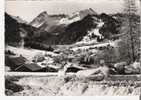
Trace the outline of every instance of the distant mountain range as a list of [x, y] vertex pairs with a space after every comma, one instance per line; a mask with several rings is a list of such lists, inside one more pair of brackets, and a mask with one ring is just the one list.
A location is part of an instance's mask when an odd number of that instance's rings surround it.
[[[29, 23], [29, 24], [20, 19], [16, 17], [16, 18], [6, 13], [5, 14], [5, 42], [8, 43], [18, 43], [20, 40], [21, 39], [20, 32], [26, 33], [25, 41], [26, 43], [37, 42], [46, 44], [50, 45], [55, 44], [71, 44], [84, 40], [84, 37], [89, 37], [89, 39], [94, 40], [92, 39], [97, 39], [97, 41], [101, 41], [105, 39], [110, 39], [110, 36], [120, 33], [118, 29], [120, 25], [119, 21], [113, 17], [104, 13], [98, 15], [95, 11], [90, 8], [77, 12], [76, 12], [71, 15], [66, 15], [62, 14], [58, 15], [50, 15], [46, 12], [43, 12], [41, 13]], [[89, 36], [86, 35], [90, 34], [89, 35]], [[100, 37], [101, 35], [102, 37], [102, 38]]]
[[59, 19], [60, 21], [62, 17], [63, 18], [67, 16], [62, 14], [63, 15], [48, 15], [47, 12], [43, 12], [41, 13], [37, 16], [37, 17], [33, 19], [34, 20], [30, 22], [30, 25], [34, 27], [38, 28], [44, 31], [46, 31], [52, 33], [53, 33], [54, 30], [55, 32], [55, 27], [57, 27], [59, 22]]
[[32, 26], [48, 32], [51, 33], [56, 33], [61, 27], [61, 31], [66, 25], [73, 23], [74, 22], [82, 19], [88, 15], [96, 15], [96, 12], [94, 11], [90, 8], [89, 9], [81, 10], [83, 11], [76, 12], [70, 15], [61, 14], [59, 15], [49, 15], [46, 11], [41, 13], [30, 22], [30, 26], [31, 24]]

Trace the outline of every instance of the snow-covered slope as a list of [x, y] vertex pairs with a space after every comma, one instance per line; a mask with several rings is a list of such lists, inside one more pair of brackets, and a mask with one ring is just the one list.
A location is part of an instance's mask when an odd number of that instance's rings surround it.
[[80, 20], [80, 17], [79, 16], [75, 17], [70, 19], [71, 18], [62, 18], [59, 22], [58, 24], [66, 24], [67, 25]]
[[76, 12], [75, 12], [69, 15], [69, 17], [63, 18], [60, 20], [58, 24], [66, 24], [67, 25], [80, 20], [87, 16], [88, 15], [96, 15], [97, 14], [93, 9], [89, 8], [90, 9], [86, 9]]
[[82, 45], [78, 47], [76, 46], [71, 49], [74, 51], [79, 50], [90, 49], [94, 49], [102, 47], [112, 46], [113, 47], [117, 47], [117, 42], [119, 41], [106, 41], [108, 42], [99, 43], [95, 44], [95, 45], [87, 43], [87, 45]]
[[96, 28], [93, 28], [88, 31], [87, 30], [87, 35], [83, 37], [84, 38], [80, 41], [75, 44], [87, 43], [90, 43], [97, 42], [97, 39], [95, 38], [103, 39], [104, 37], [101, 33], [100, 35], [99, 29], [102, 28], [103, 24], [104, 26], [104, 22], [100, 20], [101, 21], [97, 22], [97, 24]]
[[34, 56], [38, 54], [47, 55], [53, 56], [57, 56], [58, 54], [52, 52], [46, 51], [35, 49], [19, 48], [17, 47], [7, 46], [6, 45], [6, 50], [10, 50], [11, 51], [18, 56], [22, 55], [24, 57], [30, 61], [31, 61], [31, 58], [32, 60]]

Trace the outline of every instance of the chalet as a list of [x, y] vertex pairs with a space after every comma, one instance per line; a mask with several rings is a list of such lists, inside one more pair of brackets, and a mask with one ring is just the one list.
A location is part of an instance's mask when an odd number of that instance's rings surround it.
[[10, 66], [10, 68], [12, 71], [23, 72], [56, 72], [58, 71], [54, 68], [51, 68], [47, 66], [45, 67], [44, 68], [39, 65], [35, 63], [26, 63], [27, 61], [27, 59], [21, 56], [19, 57], [14, 57], [6, 56], [5, 59], [5, 64], [8, 66]]

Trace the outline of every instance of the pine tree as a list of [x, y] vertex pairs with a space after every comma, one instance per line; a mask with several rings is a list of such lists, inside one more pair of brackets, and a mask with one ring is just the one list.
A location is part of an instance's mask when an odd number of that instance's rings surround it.
[[127, 35], [126, 35], [128, 39], [127, 40], [127, 45], [130, 47], [125, 49], [129, 49], [129, 53], [131, 54], [129, 54], [131, 62], [134, 62], [136, 59], [136, 50], [137, 48], [135, 46], [137, 33], [136, 32], [136, 26], [135, 22], [136, 18], [137, 9], [135, 0], [125, 0], [125, 7], [124, 11], [126, 16], [126, 23]]

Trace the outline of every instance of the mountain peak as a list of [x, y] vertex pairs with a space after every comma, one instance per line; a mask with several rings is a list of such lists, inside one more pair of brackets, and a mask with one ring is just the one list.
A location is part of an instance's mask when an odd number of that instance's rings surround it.
[[95, 15], [97, 15], [97, 11], [96, 13], [92, 8], [89, 8], [89, 11]]
[[48, 16], [48, 15], [47, 11], [45, 11], [41, 12], [38, 16], [38, 17], [41, 16]]
[[89, 9], [85, 9], [78, 12], [73, 13], [73, 16], [78, 16], [82, 19], [88, 15], [97, 15], [97, 13], [91, 8], [87, 8]]
[[5, 16], [8, 16], [12, 19], [19, 23], [22, 23], [27, 24], [28, 22], [24, 20], [20, 17], [19, 16], [15, 16], [11, 15], [6, 12], [5, 11]]
[[35, 27], [37, 27], [41, 26], [48, 17], [49, 16], [46, 11], [41, 12], [36, 18], [35, 18], [30, 22], [30, 26], [31, 25]]
[[23, 23], [27, 24], [29, 22], [27, 22], [18, 16], [10, 16], [18, 22], [21, 23]]

